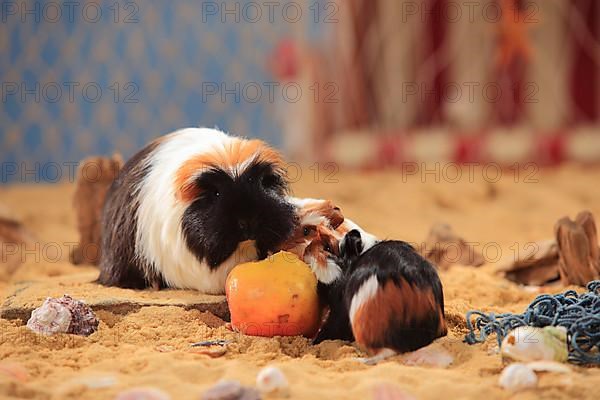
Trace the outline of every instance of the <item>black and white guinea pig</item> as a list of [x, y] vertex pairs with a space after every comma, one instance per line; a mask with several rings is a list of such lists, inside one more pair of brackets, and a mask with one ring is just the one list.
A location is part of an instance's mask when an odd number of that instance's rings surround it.
[[331, 313], [314, 340], [315, 344], [328, 339], [354, 340], [372, 356], [366, 362], [373, 363], [392, 355], [416, 350], [431, 343], [437, 338], [447, 334], [444, 310], [444, 302], [442, 285], [434, 266], [418, 254], [407, 242], [389, 240], [379, 241], [365, 251], [360, 232], [354, 229], [346, 234], [340, 245], [340, 255], [332, 257], [337, 259], [343, 273], [341, 277], [330, 285], [328, 296]]
[[248, 140], [230, 136], [218, 130], [202, 128], [187, 128], [161, 137], [149, 144], [128, 161], [107, 193], [102, 219], [102, 238], [99, 282], [105, 285], [133, 288], [162, 287], [189, 288], [212, 294], [223, 293], [227, 275], [236, 264], [264, 257], [290, 236], [297, 224], [296, 209], [288, 199], [283, 160], [277, 152], [259, 140]]

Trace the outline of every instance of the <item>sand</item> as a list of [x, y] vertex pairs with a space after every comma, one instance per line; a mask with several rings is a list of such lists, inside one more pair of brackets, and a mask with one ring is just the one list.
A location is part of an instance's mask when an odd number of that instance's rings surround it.
[[[305, 169], [303, 177], [293, 185], [295, 195], [328, 198], [338, 203], [346, 215], [381, 237], [398, 238], [418, 243], [424, 240], [430, 226], [437, 221], [445, 221], [483, 253], [489, 263], [479, 268], [454, 265], [442, 273], [450, 333], [438, 342], [454, 356], [454, 363], [447, 369], [403, 365], [395, 358], [373, 367], [357, 363], [352, 358], [361, 355], [350, 343], [328, 342], [312, 347], [307, 339], [296, 337], [266, 339], [240, 336], [226, 329], [222, 320], [206, 312], [184, 307], [178, 301], [164, 302], [172, 297], [190, 299], [191, 293], [166, 292], [159, 305], [148, 305], [122, 313], [101, 310], [99, 331], [87, 338], [63, 335], [44, 337], [31, 333], [20, 319], [0, 321], [0, 398], [55, 399], [110, 399], [124, 389], [141, 386], [159, 387], [176, 399], [198, 399], [204, 390], [221, 378], [234, 379], [252, 385], [261, 366], [275, 365], [281, 368], [289, 380], [292, 399], [369, 399], [378, 385], [388, 383], [420, 399], [465, 398], [507, 399], [562, 398], [597, 398], [597, 388], [600, 384], [600, 369], [573, 367], [574, 372], [566, 375], [542, 374], [538, 388], [514, 394], [502, 390], [496, 383], [503, 364], [494, 350], [495, 339], [483, 345], [470, 346], [462, 342], [465, 331], [464, 314], [471, 309], [519, 312], [536, 296], [536, 292], [507, 281], [496, 273], [499, 265], [527, 249], [528, 243], [552, 237], [554, 221], [565, 215], [574, 216], [579, 210], [588, 209], [600, 218], [600, 169], [566, 166], [559, 169], [536, 171], [532, 182], [507, 170], [495, 184], [495, 172], [476, 169], [455, 182], [444, 180], [443, 173], [407, 176], [397, 172], [336, 173], [337, 182], [325, 181], [325, 173], [316, 179], [312, 170]], [[68, 248], [78, 239], [70, 200], [74, 189], [71, 184], [41, 185], [0, 187], [0, 201], [12, 209], [40, 239], [39, 251], [24, 255], [25, 262], [14, 274], [0, 273], [0, 294], [3, 304], [18, 284], [36, 284], [55, 295], [66, 283], [95, 277], [95, 268], [88, 266], [73, 266], [68, 261]], [[228, 352], [220, 359], [190, 352], [190, 343], [218, 337], [233, 340]], [[116, 292], [91, 284], [77, 294], [80, 298], [111, 299]], [[2, 371], [7, 368], [24, 373], [18, 380]], [[152, 300], [152, 292], [131, 295]], [[565, 288], [553, 287], [546, 290], [555, 293]]]

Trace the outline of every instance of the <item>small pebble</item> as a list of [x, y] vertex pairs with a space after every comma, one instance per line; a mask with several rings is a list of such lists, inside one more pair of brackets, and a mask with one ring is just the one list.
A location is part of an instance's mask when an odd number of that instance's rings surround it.
[[175, 350], [174, 346], [163, 344], [161, 345], [157, 345], [155, 348], [156, 351], [164, 353], [171, 352]]
[[499, 383], [502, 388], [512, 391], [516, 391], [536, 387], [538, 382], [538, 379], [534, 371], [526, 365], [521, 363], [514, 363], [507, 366], [502, 372], [499, 378]]
[[227, 347], [222, 346], [224, 347], [206, 348], [193, 348], [188, 352], [195, 354], [206, 355], [212, 358], [217, 358], [222, 356], [226, 354], [228, 349], [227, 348]]
[[412, 352], [401, 355], [401, 360], [404, 365], [415, 365], [419, 366], [423, 365], [441, 368], [446, 368], [450, 366], [454, 360], [452, 355], [441, 346], [433, 344]]
[[416, 400], [416, 398], [410, 394], [393, 385], [385, 383], [375, 385], [374, 389], [373, 400]]
[[4, 375], [10, 378], [19, 382], [24, 383], [28, 381], [29, 377], [27, 370], [21, 364], [9, 362], [2, 362], [0, 365], [0, 374]]
[[536, 372], [545, 372], [564, 373], [568, 373], [572, 372], [571, 368], [563, 363], [558, 362], [554, 361], [536, 361], [525, 364], [530, 368]]
[[264, 393], [271, 393], [288, 394], [289, 385], [287, 380], [285, 376], [282, 371], [278, 368], [273, 366], [267, 366], [260, 371], [257, 376], [256, 381], [256, 385], [259, 390]]
[[223, 380], [207, 390], [201, 397], [202, 400], [259, 400], [261, 399], [260, 395], [256, 389], [242, 386], [240, 382], [231, 380]]
[[106, 376], [90, 376], [81, 378], [77, 378], [72, 381], [76, 383], [82, 384], [91, 389], [101, 389], [111, 387], [117, 385], [117, 379], [113, 376], [108, 375]]
[[120, 393], [113, 400], [171, 400], [171, 396], [161, 390], [154, 388], [133, 388]]

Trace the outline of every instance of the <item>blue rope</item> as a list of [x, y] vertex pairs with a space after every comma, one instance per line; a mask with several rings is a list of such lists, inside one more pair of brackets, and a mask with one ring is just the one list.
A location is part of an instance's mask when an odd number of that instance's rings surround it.
[[[566, 327], [570, 362], [578, 364], [600, 364], [600, 280], [588, 282], [585, 292], [580, 295], [572, 289], [561, 294], [553, 295], [546, 294], [538, 296], [521, 315], [508, 313], [496, 314], [492, 313], [488, 314], [472, 310], [466, 313], [466, 322], [469, 332], [465, 337], [464, 341], [469, 344], [482, 343], [495, 332], [499, 347], [504, 338], [509, 332], [517, 327], [526, 325], [535, 327], [556, 326]], [[473, 324], [472, 316], [476, 316]], [[479, 331], [478, 336], [475, 331]]]

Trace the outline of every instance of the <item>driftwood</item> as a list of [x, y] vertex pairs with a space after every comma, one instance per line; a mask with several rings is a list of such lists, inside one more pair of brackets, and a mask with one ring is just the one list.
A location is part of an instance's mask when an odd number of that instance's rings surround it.
[[520, 258], [513, 260], [507, 265], [500, 269], [504, 273], [506, 278], [512, 281], [528, 285], [543, 285], [550, 282], [559, 280], [559, 271], [558, 267], [559, 259], [558, 245], [554, 239], [544, 240], [528, 246], [532, 250]]
[[477, 251], [465, 240], [456, 233], [448, 224], [442, 223], [438, 223], [433, 225], [423, 246], [420, 250], [421, 254], [431, 262], [440, 268], [445, 269], [454, 264], [459, 264], [469, 266], [480, 266], [484, 264], [485, 260], [481, 253]]
[[567, 217], [561, 218], [554, 226], [555, 238], [537, 243], [532, 252], [512, 262], [501, 269], [507, 279], [523, 284], [534, 285], [542, 285], [560, 280], [563, 285], [577, 285], [584, 286], [590, 281], [600, 278], [600, 249], [598, 245], [598, 237], [593, 215], [587, 211], [581, 211], [574, 221]]
[[74, 199], [74, 205], [80, 239], [78, 245], [71, 254], [71, 263], [76, 264], [97, 264], [100, 258], [101, 216], [102, 209], [107, 191], [122, 167], [123, 163], [121, 155], [115, 155], [111, 158], [101, 157], [91, 157], [83, 160], [78, 167], [76, 188]]
[[598, 237], [595, 222], [592, 214], [588, 211], [582, 211], [577, 216], [574, 222], [567, 217], [560, 219], [555, 226], [555, 233], [559, 251], [559, 269], [561, 282], [564, 284], [572, 284], [585, 286], [589, 281], [600, 278], [600, 250], [598, 247]]
[[10, 275], [23, 263], [23, 247], [35, 243], [35, 238], [33, 234], [28, 231], [9, 209], [4, 206], [0, 205], [0, 265], [2, 268], [2, 274]]

